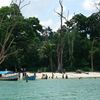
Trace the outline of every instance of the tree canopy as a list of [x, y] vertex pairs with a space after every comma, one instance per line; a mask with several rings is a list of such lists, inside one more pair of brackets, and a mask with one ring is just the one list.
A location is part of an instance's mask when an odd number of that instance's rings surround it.
[[[55, 32], [53, 32], [51, 28], [47, 26], [44, 28], [40, 23], [39, 19], [33, 16], [34, 17], [25, 18], [22, 14], [18, 5], [14, 3], [9, 6], [4, 7], [0, 8], [0, 68], [1, 70], [6, 69], [13, 70], [17, 69], [18, 70], [23, 67], [24, 68], [31, 71], [59, 71], [59, 68], [62, 68], [62, 71], [74, 71], [78, 69], [81, 69], [85, 71], [100, 71], [100, 19], [100, 13], [99, 11], [92, 14], [88, 17], [80, 13], [73, 16], [71, 20], [66, 20], [65, 24], [61, 24], [61, 28], [59, 29]], [[62, 23], [63, 17], [63, 12], [62, 12], [60, 17], [62, 17], [61, 21]]]

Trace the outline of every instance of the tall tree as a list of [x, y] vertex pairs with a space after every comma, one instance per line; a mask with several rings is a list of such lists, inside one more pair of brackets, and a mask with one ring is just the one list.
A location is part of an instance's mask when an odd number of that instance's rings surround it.
[[0, 25], [0, 36], [1, 34], [0, 43], [0, 65], [5, 59], [5, 58], [9, 56], [15, 52], [9, 52], [11, 46], [14, 40], [13, 35], [12, 37], [12, 33], [16, 24], [16, 20], [15, 15], [16, 17], [15, 10], [14, 8], [12, 11], [12, 6], [10, 7], [4, 7], [0, 9], [0, 14], [1, 12], [0, 17], [1, 20]]
[[60, 30], [58, 34], [59, 40], [58, 39], [57, 50], [57, 55], [58, 67], [58, 71], [61, 72], [62, 72], [63, 68], [63, 55], [64, 43], [63, 39], [64, 40], [63, 38], [64, 34], [63, 33], [63, 28], [62, 30], [63, 26], [63, 9], [62, 0], [59, 0], [60, 8], [61, 8], [61, 12], [59, 14], [57, 11], [57, 13], [60, 17]]

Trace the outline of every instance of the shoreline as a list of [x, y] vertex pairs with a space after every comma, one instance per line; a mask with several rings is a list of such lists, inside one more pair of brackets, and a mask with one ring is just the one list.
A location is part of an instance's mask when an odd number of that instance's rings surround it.
[[[43, 78], [43, 74], [44, 76], [47, 75], [47, 79], [75, 79], [79, 78], [77, 79], [86, 78], [100, 78], [100, 72], [92, 72], [80, 73], [72, 72], [58, 73], [46, 72], [42, 72], [40, 73], [36, 73], [36, 79], [46, 79], [44, 78]], [[34, 75], [34, 73], [27, 72], [27, 75], [30, 76]], [[53, 76], [53, 77], [52, 78], [52, 76]]]

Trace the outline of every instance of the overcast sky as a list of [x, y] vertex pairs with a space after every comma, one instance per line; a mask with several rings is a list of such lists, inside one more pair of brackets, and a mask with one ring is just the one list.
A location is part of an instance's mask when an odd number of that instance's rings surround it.
[[[24, 4], [25, 3], [29, 3], [27, 2], [30, 1], [30, 5], [27, 6], [22, 9], [22, 12], [25, 17], [33, 17], [33, 16], [38, 17], [38, 20], [39, 18], [41, 24], [45, 26], [50, 26], [53, 30], [57, 30], [58, 29], [60, 25], [59, 24], [59, 17], [55, 12], [55, 11], [59, 12], [60, 11], [59, 0], [25, 0]], [[91, 15], [94, 11], [95, 13], [95, 8], [93, 2], [97, 2], [100, 1], [100, 0], [63, 0], [64, 12], [64, 16], [67, 16], [68, 10], [69, 12], [69, 18], [70, 18], [75, 14], [73, 13], [77, 14], [81, 13], [87, 16]], [[0, 7], [4, 6], [8, 6], [10, 4], [11, 0], [0, 0]]]

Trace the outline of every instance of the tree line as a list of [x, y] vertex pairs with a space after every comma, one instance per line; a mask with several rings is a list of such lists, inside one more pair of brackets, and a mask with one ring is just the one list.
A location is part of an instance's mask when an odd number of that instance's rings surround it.
[[69, 20], [65, 20], [65, 24], [62, 24], [62, 20], [66, 17], [63, 16], [63, 10], [62, 1], [58, 0], [61, 7], [61, 13], [58, 13], [60, 17], [61, 25], [61, 27], [55, 32], [53, 32], [51, 28], [49, 26], [45, 27], [42, 26], [38, 18], [34, 17], [25, 18], [22, 14], [20, 10], [20, 6], [15, 3], [13, 3], [9, 6], [4, 7], [0, 8], [0, 69], [2, 70], [6, 69], [13, 70], [17, 69], [18, 70], [21, 68], [25, 68], [30, 71], [60, 71], [58, 72], [67, 71], [74, 71], [78, 69], [80, 69], [86, 71], [100, 71], [100, 12], [99, 10], [88, 17], [80, 13], [75, 15]]

